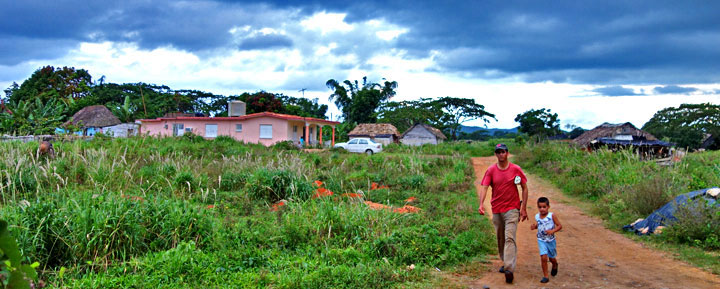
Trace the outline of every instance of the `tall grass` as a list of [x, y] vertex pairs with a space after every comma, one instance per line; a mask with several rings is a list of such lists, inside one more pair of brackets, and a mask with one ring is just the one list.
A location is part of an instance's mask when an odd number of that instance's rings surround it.
[[[688, 154], [681, 162], [668, 166], [661, 166], [652, 161], [643, 161], [636, 155], [627, 151], [615, 152], [601, 150], [590, 153], [571, 147], [563, 143], [547, 142], [542, 144], [531, 146], [517, 156], [516, 160], [525, 168], [538, 173], [551, 180], [568, 193], [594, 201], [595, 212], [608, 221], [612, 226], [617, 227], [630, 223], [636, 219], [645, 217], [671, 200], [678, 195], [692, 191], [720, 185], [720, 152], [705, 152]], [[692, 217], [702, 221], [698, 223], [686, 222], [667, 232], [668, 240], [709, 248], [717, 248], [716, 241], [718, 237], [717, 233], [710, 233], [717, 228], [715, 222], [720, 213], [717, 209], [706, 208], [710, 211]], [[684, 234], [685, 230], [693, 233]]]
[[[26, 259], [41, 262], [41, 277], [56, 286], [80, 288], [129, 287], [204, 287], [251, 288], [269, 286], [280, 288], [317, 287], [350, 288], [367, 287], [386, 288], [426, 282], [434, 277], [429, 272], [434, 267], [447, 267], [492, 253], [492, 235], [489, 222], [473, 211], [472, 171], [467, 154], [456, 154], [452, 157], [428, 156], [422, 151], [372, 155], [352, 154], [331, 151], [310, 154], [282, 147], [270, 148], [223, 138], [209, 141], [193, 136], [176, 138], [151, 138], [103, 139], [55, 144], [57, 158], [51, 159], [33, 155], [37, 143], [0, 143], [0, 186], [0, 218], [8, 220]], [[367, 200], [397, 207], [405, 205], [407, 197], [417, 197], [414, 205], [422, 209], [419, 214], [399, 214], [384, 210], [374, 211], [358, 200], [341, 197], [345, 193], [360, 193]], [[313, 200], [314, 180], [320, 180], [336, 195]], [[281, 198], [290, 201], [279, 212], [270, 211], [270, 206]], [[371, 191], [373, 182], [390, 187]], [[56, 274], [61, 267], [69, 268], [62, 278]], [[417, 266], [415, 270], [406, 269], [411, 264]]]

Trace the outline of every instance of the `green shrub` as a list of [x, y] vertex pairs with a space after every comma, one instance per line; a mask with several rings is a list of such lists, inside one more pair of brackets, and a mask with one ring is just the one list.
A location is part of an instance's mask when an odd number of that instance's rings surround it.
[[193, 173], [185, 171], [180, 173], [175, 177], [174, 181], [175, 189], [182, 192], [192, 192], [197, 189], [197, 185], [195, 177]]
[[31, 260], [39, 260], [42, 265], [51, 268], [76, 264], [83, 264], [87, 261], [106, 263], [113, 260], [124, 260], [151, 251], [166, 250], [185, 240], [196, 240], [203, 244], [212, 231], [212, 220], [198, 208], [184, 201], [129, 198], [121, 198], [110, 195], [93, 195], [89, 193], [72, 193], [73, 199], [63, 196], [52, 196], [18, 208], [4, 210], [2, 216], [18, 226], [11, 229], [17, 236], [20, 246]]
[[271, 148], [278, 150], [286, 150], [295, 151], [299, 150], [299, 147], [292, 142], [294, 141], [288, 141], [290, 140], [286, 141], [277, 142], [271, 146], [273, 147]]
[[237, 191], [241, 189], [245, 184], [250, 176], [246, 173], [236, 173], [227, 171], [223, 172], [220, 179], [221, 179], [219, 186], [220, 190], [227, 191]]
[[265, 200], [269, 202], [276, 202], [282, 199], [288, 199], [303, 200], [307, 199], [312, 195], [313, 189], [308, 181], [302, 179], [290, 171], [284, 170], [271, 170], [262, 168], [255, 171], [245, 187], [246, 191], [254, 198], [260, 200]]
[[690, 202], [684, 206], [680, 206], [676, 209], [675, 216], [679, 219], [674, 222], [661, 234], [666, 238], [675, 242], [684, 243], [711, 250], [716, 250], [720, 249], [720, 207], [714, 204], [710, 204], [705, 200], [701, 198]]

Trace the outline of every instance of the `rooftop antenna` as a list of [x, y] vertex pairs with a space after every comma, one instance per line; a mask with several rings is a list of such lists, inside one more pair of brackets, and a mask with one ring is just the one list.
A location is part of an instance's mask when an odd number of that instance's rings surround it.
[[302, 94], [302, 95], [304, 99], [304, 92], [308, 89], [305, 88], [303, 88], [298, 91], [303, 93]]

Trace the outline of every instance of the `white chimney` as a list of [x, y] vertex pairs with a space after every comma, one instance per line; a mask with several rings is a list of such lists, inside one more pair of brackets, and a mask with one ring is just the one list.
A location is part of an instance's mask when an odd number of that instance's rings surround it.
[[228, 116], [241, 116], [246, 114], [246, 104], [242, 101], [234, 100], [236, 101], [230, 101], [228, 105]]

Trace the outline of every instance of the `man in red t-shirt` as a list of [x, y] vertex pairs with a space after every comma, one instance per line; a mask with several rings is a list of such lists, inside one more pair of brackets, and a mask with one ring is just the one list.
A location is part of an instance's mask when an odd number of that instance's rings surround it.
[[[487, 193], [488, 187], [492, 187], [492, 197], [491, 202], [493, 217], [493, 222], [496, 232], [499, 254], [503, 264], [499, 271], [505, 274], [506, 282], [511, 284], [516, 266], [517, 247], [515, 241], [518, 221], [528, 220], [526, 207], [528, 195], [527, 180], [525, 175], [520, 167], [508, 161], [508, 147], [504, 144], [496, 144], [495, 152], [498, 162], [488, 168], [480, 184], [481, 188], [478, 194], [480, 205], [478, 210], [481, 215], [486, 214], [483, 205]], [[522, 185], [522, 201], [520, 200], [517, 185]]]

